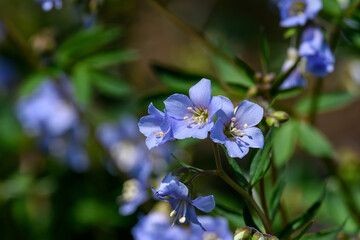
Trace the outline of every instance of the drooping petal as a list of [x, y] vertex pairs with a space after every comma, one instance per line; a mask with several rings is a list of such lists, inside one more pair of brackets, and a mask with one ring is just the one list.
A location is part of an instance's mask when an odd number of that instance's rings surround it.
[[172, 180], [168, 183], [161, 183], [155, 194], [158, 197], [171, 197], [177, 199], [188, 199], [188, 188], [182, 183], [176, 180]]
[[211, 100], [211, 81], [207, 79], [203, 78], [197, 84], [190, 88], [189, 93], [190, 98], [194, 105], [198, 107], [208, 108], [209, 105]]
[[[226, 137], [224, 133], [224, 122], [222, 122], [222, 119], [218, 118], [218, 119], [213, 127], [210, 132], [210, 138], [216, 143], [224, 144], [226, 139]], [[223, 111], [219, 111], [218, 113], [222, 112]]]
[[146, 139], [145, 141], [146, 145], [148, 148], [150, 150], [155, 147], [159, 146], [162, 141], [162, 138], [157, 136], [154, 134], [150, 134]]
[[190, 116], [189, 112], [188, 107], [193, 107], [193, 104], [188, 97], [182, 94], [174, 94], [167, 98], [164, 102], [167, 112], [168, 115], [176, 119], [181, 120], [186, 116]]
[[217, 112], [222, 109], [223, 102], [224, 100], [222, 99], [226, 97], [220, 96], [215, 96], [211, 98], [211, 101], [209, 107], [209, 121], [212, 121], [212, 119]]
[[146, 136], [148, 136], [157, 132], [160, 132], [161, 130], [160, 126], [161, 126], [163, 119], [150, 115], [148, 115], [141, 118], [138, 124], [140, 132], [144, 134]]
[[198, 220], [195, 210], [195, 208], [191, 205], [189, 203], [186, 215], [186, 218], [190, 220], [193, 223], [199, 225], [205, 232], [206, 230]]
[[160, 118], [164, 118], [164, 113], [159, 110], [153, 106], [153, 102], [152, 104], [151, 102], [148, 108], [148, 112], [149, 114]]
[[241, 102], [237, 109], [235, 114], [236, 122], [237, 123], [242, 127], [246, 124], [250, 127], [256, 125], [262, 120], [264, 111], [263, 108], [256, 104], [245, 100]]
[[259, 128], [253, 127], [249, 127], [251, 128], [243, 129], [242, 132], [246, 134], [246, 135], [241, 138], [242, 141], [245, 142], [247, 147], [258, 148], [262, 148], [264, 144], [264, 137], [262, 132]]
[[230, 157], [234, 158], [236, 157], [241, 158], [245, 156], [248, 153], [249, 149], [249, 148], [243, 145], [239, 144], [234, 141], [230, 140], [228, 140], [225, 142], [225, 146], [227, 150]]
[[192, 199], [192, 203], [195, 207], [204, 212], [211, 212], [215, 207], [215, 203], [214, 196], [212, 195], [204, 197], [199, 197], [193, 200]]

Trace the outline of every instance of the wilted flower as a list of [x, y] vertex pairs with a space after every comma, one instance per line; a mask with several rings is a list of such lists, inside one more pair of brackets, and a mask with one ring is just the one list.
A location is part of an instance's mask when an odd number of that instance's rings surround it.
[[177, 94], [171, 95], [168, 99], [164, 101], [168, 115], [174, 119], [173, 126], [173, 131], [175, 139], [183, 139], [191, 137], [201, 139], [205, 139], [207, 136], [209, 131], [213, 126], [213, 118], [216, 112], [221, 108], [222, 102], [220, 97], [211, 97], [211, 80], [203, 79], [197, 83], [197, 84], [190, 88], [189, 93], [190, 99], [186, 96], [182, 94]]
[[284, 27], [292, 27], [300, 25], [303, 26], [307, 21], [307, 20], [315, 18], [318, 13], [322, 8], [322, 0], [283, 0], [279, 2], [279, 6], [281, 19], [280, 25]]
[[218, 119], [217, 119], [216, 123], [211, 131], [210, 136], [214, 142], [224, 144], [227, 149], [229, 156], [242, 158], [244, 156], [248, 153], [249, 147], [256, 148], [262, 148], [264, 143], [264, 138], [260, 129], [255, 127], [263, 118], [263, 109], [258, 105], [245, 100], [234, 110], [232, 102], [228, 99], [224, 97], [223, 108], [217, 114]]
[[193, 200], [188, 197], [189, 193], [188, 188], [184, 184], [179, 181], [177, 177], [172, 175], [170, 172], [163, 180], [156, 191], [153, 187], [152, 189], [156, 197], [162, 200], [169, 202], [173, 210], [170, 214], [171, 217], [174, 217], [173, 226], [177, 220], [182, 224], [186, 223], [191, 222], [200, 226], [204, 231], [205, 229], [202, 225], [198, 220], [194, 207], [195, 207], [202, 211], [206, 212], [210, 212], [215, 208], [215, 203], [213, 195], [211, 195], [204, 197], [199, 197]]
[[42, 9], [45, 11], [49, 11], [53, 9], [53, 8], [57, 9], [61, 9], [62, 7], [62, 0], [36, 0], [34, 1], [38, 2], [42, 4]]
[[[304, 87], [306, 86], [306, 82], [301, 72], [301, 70], [299, 66], [297, 66], [282, 84], [279, 89], [287, 89], [297, 87]], [[295, 64], [298, 57], [297, 49], [293, 48], [289, 48], [287, 54], [287, 58], [284, 63], [282, 67], [282, 72], [286, 72]]]
[[301, 43], [299, 49], [299, 55], [306, 59], [306, 72], [309, 72], [314, 75], [318, 77], [322, 77], [326, 75], [334, 70], [334, 64], [335, 60], [333, 55], [329, 47], [326, 43], [322, 32], [320, 28], [314, 27], [309, 27], [304, 30], [302, 36]]
[[150, 115], [141, 118], [138, 125], [140, 132], [144, 134], [147, 138], [146, 140], [146, 144], [149, 149], [156, 147], [174, 139], [172, 132], [172, 119], [168, 116], [166, 112], [164, 113], [154, 107], [152, 103], [149, 105], [148, 112]]
[[171, 225], [169, 217], [159, 212], [152, 212], [147, 215], [140, 218], [139, 221], [132, 230], [132, 234], [135, 240], [188, 240], [188, 232], [184, 229], [178, 226], [174, 226], [170, 228]]
[[233, 235], [229, 228], [228, 222], [225, 218], [221, 217], [199, 216], [198, 218], [206, 230], [205, 233], [198, 225], [192, 224], [191, 225], [191, 233], [189, 239], [192, 240], [205, 239], [209, 239], [209, 240], [213, 239], [218, 240], [216, 239], [227, 240], [233, 240]]

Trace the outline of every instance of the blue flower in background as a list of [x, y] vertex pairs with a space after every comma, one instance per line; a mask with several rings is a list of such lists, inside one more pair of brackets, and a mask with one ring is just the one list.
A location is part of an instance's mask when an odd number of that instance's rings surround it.
[[233, 240], [233, 234], [230, 230], [229, 227], [228, 222], [225, 218], [221, 217], [199, 216], [198, 218], [206, 230], [205, 233], [198, 225], [192, 224], [191, 225], [191, 233], [189, 239], [191, 240], [206, 239], [210, 239]]
[[213, 118], [215, 114], [221, 107], [222, 102], [220, 97], [211, 97], [211, 80], [203, 79], [197, 83], [197, 84], [190, 88], [189, 93], [190, 99], [186, 96], [182, 94], [177, 94], [171, 95], [168, 99], [164, 101], [167, 113], [170, 117], [174, 118], [173, 127], [173, 134], [176, 139], [183, 139], [191, 137], [201, 139], [205, 139], [207, 136], [209, 131], [213, 126]]
[[57, 9], [61, 9], [62, 7], [62, 0], [36, 0], [34, 1], [38, 2], [42, 4], [42, 9], [45, 11], [49, 11], [53, 9], [53, 8]]
[[170, 228], [171, 225], [169, 217], [162, 213], [158, 212], [152, 212], [147, 215], [140, 218], [138, 223], [134, 227], [132, 230], [132, 234], [135, 240], [189, 240], [188, 232], [184, 229], [178, 226], [174, 226]]
[[322, 0], [283, 0], [279, 2], [279, 6], [281, 19], [280, 25], [284, 27], [292, 27], [301, 25], [302, 27], [307, 21], [307, 20], [315, 18], [320, 10], [322, 9]]
[[56, 85], [53, 81], [47, 80], [42, 82], [40, 86], [29, 96], [21, 98], [17, 106], [17, 115], [24, 128], [29, 135], [37, 136], [41, 134], [47, 134], [53, 136], [58, 136], [63, 134], [77, 124], [78, 120], [78, 115], [72, 104], [62, 97]]
[[152, 103], [149, 105], [148, 112], [150, 115], [141, 118], [138, 124], [140, 132], [147, 136], [146, 144], [149, 149], [156, 147], [174, 139], [172, 132], [172, 120], [167, 114], [162, 112], [154, 107]]
[[[297, 66], [288, 77], [282, 84], [279, 89], [288, 89], [296, 87], [305, 87], [306, 83], [305, 79], [302, 74], [301, 70], [299, 66]], [[289, 48], [288, 50], [288, 54], [287, 58], [282, 67], [282, 72], [286, 72], [295, 64], [298, 57], [297, 49], [293, 48]]]
[[237, 107], [235, 112], [232, 102], [228, 98], [222, 97], [224, 98], [222, 110], [217, 113], [218, 120], [211, 131], [210, 136], [214, 142], [224, 144], [227, 149], [229, 156], [241, 158], [247, 154], [249, 150], [249, 147], [256, 148], [262, 148], [264, 143], [264, 138], [260, 129], [252, 126], [256, 125], [263, 119], [263, 109], [258, 105], [245, 100]]
[[302, 35], [301, 43], [299, 49], [299, 55], [306, 59], [306, 71], [318, 77], [323, 77], [334, 70], [335, 59], [328, 45], [325, 41], [321, 29], [314, 27], [309, 27], [305, 29]]
[[200, 226], [204, 231], [205, 229], [202, 225], [198, 220], [194, 207], [195, 207], [204, 212], [210, 212], [215, 208], [215, 203], [213, 195], [208, 196], [204, 197], [199, 197], [193, 200], [188, 197], [189, 192], [187, 187], [183, 183], [179, 182], [177, 177], [172, 175], [170, 172], [163, 180], [156, 191], [153, 187], [152, 189], [156, 197], [162, 200], [169, 202], [173, 210], [170, 214], [171, 217], [174, 217], [173, 226], [177, 220], [182, 224], [186, 223], [191, 222]]

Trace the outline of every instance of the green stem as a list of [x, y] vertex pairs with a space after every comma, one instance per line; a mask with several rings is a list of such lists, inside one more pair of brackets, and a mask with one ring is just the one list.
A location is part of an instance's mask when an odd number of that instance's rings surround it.
[[260, 195], [261, 205], [264, 212], [265, 216], [267, 220], [267, 222], [271, 222], [270, 220], [268, 207], [266, 201], [265, 186], [264, 182], [264, 178], [263, 177], [260, 181]]
[[314, 87], [312, 92], [311, 99], [311, 104], [309, 114], [309, 120], [310, 124], [315, 125], [316, 123], [316, 118], [318, 109], [318, 105], [319, 99], [321, 92], [323, 84], [324, 78], [316, 78]]
[[232, 180], [225, 172], [222, 167], [222, 165], [220, 155], [217, 144], [213, 142], [213, 147], [215, 156], [216, 164], [218, 172], [217, 175], [220, 177], [229, 185], [241, 195], [250, 205], [255, 211], [261, 220], [264, 226], [267, 233], [274, 235], [274, 232], [270, 223], [258, 205], [255, 201], [249, 194], [248, 192], [243, 189]]

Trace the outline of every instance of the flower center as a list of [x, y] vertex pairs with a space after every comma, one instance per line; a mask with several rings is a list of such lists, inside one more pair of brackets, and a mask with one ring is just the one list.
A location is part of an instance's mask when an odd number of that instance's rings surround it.
[[208, 109], [204, 108], [194, 107], [188, 107], [187, 109], [191, 112], [189, 113], [193, 115], [189, 117], [185, 115], [184, 120], [185, 120], [189, 119], [191, 123], [190, 124], [190, 125], [194, 124], [200, 126], [201, 126], [205, 125], [208, 121], [209, 116], [209, 112]]
[[138, 180], [134, 179], [130, 179], [130, 180], [125, 181], [123, 185], [122, 198], [125, 202], [130, 202], [136, 198], [136, 197], [139, 193], [139, 186], [140, 184]]
[[212, 232], [204, 232], [202, 238], [204, 240], [222, 240], [222, 238], [218, 237], [218, 235], [216, 233]]
[[240, 127], [236, 123], [236, 119], [237, 118], [233, 117], [228, 125], [225, 126], [223, 131], [224, 131], [225, 136], [230, 139], [234, 139], [236, 140], [246, 135], [241, 129], [247, 129], [248, 127], [247, 123], [246, 125], [245, 123], [244, 126]]
[[292, 16], [298, 16], [304, 14], [306, 8], [306, 4], [304, 2], [300, 1], [294, 1], [290, 6], [289, 11], [289, 15]]

